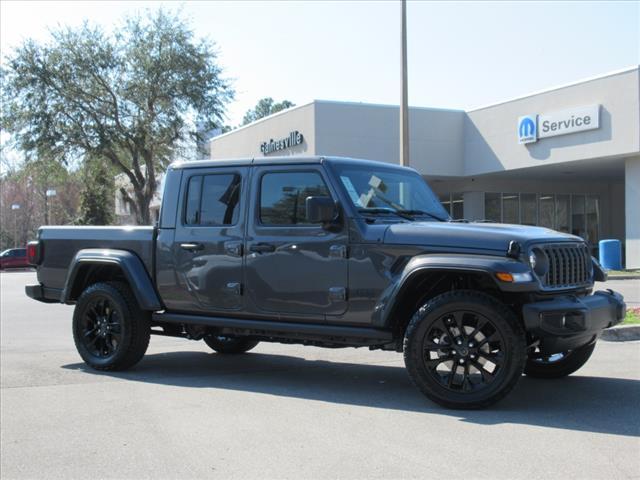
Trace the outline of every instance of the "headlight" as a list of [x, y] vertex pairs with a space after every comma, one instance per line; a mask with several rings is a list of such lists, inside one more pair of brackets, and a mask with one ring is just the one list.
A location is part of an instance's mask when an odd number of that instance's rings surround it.
[[533, 248], [529, 255], [529, 263], [532, 269], [538, 277], [542, 277], [548, 272], [549, 268], [549, 263], [546, 255], [541, 249], [537, 248]]

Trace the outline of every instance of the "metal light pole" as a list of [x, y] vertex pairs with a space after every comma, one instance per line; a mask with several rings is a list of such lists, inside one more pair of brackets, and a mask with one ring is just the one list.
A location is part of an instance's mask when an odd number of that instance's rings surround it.
[[18, 236], [17, 217], [17, 210], [21, 209], [19, 204], [13, 204], [12, 203], [11, 208], [14, 213], [14, 247], [15, 249], [18, 245]]
[[55, 197], [57, 194], [56, 190], [52, 189], [48, 189], [47, 191], [46, 189], [45, 200], [45, 225], [48, 225], [49, 223], [48, 201], [49, 197]]
[[407, 46], [406, 23], [406, 0], [401, 0], [401, 92], [400, 115], [400, 163], [404, 166], [409, 166], [409, 121], [408, 98], [407, 63]]

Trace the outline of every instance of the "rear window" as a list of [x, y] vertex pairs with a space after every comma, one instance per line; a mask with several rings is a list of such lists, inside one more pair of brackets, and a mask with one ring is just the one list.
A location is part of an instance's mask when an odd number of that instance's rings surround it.
[[184, 220], [185, 225], [214, 226], [232, 225], [238, 222], [238, 205], [240, 194], [241, 177], [237, 174], [213, 174], [211, 175], [201, 175], [193, 176], [189, 179]]

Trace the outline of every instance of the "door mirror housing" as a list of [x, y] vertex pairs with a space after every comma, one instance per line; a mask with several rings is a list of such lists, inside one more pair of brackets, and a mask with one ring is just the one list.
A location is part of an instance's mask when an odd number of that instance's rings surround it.
[[329, 196], [308, 196], [305, 201], [306, 213], [307, 221], [315, 224], [320, 223], [325, 224], [333, 222], [337, 219], [337, 213], [338, 211], [336, 203]]

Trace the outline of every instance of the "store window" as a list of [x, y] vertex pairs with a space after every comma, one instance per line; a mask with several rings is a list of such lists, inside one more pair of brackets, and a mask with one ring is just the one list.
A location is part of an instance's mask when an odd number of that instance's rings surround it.
[[580, 237], [585, 238], [586, 234], [585, 207], [585, 195], [571, 195], [571, 233]]
[[462, 193], [451, 193], [451, 212], [450, 214], [453, 219], [464, 219], [464, 202]]
[[519, 214], [519, 195], [516, 193], [503, 193], [502, 196], [502, 223], [515, 224], [520, 223]]
[[520, 223], [524, 225], [529, 225], [533, 226], [537, 225], [538, 221], [537, 216], [537, 209], [536, 194], [520, 194]]
[[555, 222], [555, 199], [553, 194], [541, 194], [539, 198], [539, 225], [545, 227], [550, 228], [554, 228]]
[[588, 195], [586, 198], [585, 212], [586, 224], [586, 235], [585, 240], [591, 244], [597, 244], [599, 240], [599, 199], [595, 196]]
[[454, 219], [464, 219], [464, 201], [462, 193], [447, 193], [439, 196], [439, 200], [443, 207], [450, 216]]
[[599, 197], [594, 195], [572, 194], [496, 193], [484, 193], [485, 220], [496, 222], [542, 226], [562, 232], [569, 233], [582, 237], [591, 245], [596, 245], [600, 238], [600, 213]]
[[570, 229], [570, 195], [561, 194], [556, 196], [556, 200], [555, 217], [554, 229], [561, 232], [569, 233]]
[[501, 222], [502, 215], [501, 214], [501, 193], [485, 193], [485, 210], [484, 219], [489, 221], [496, 222]]

